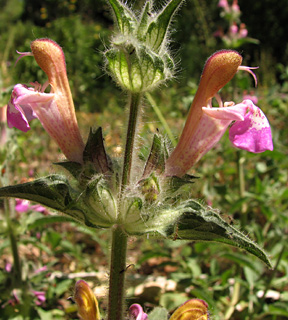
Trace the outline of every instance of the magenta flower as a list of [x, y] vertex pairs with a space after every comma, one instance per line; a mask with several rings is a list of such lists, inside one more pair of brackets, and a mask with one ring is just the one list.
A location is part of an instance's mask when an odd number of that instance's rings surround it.
[[243, 108], [247, 110], [243, 121], [236, 121], [230, 129], [229, 134], [230, 141], [232, 142], [235, 147], [255, 153], [259, 153], [263, 152], [267, 150], [273, 150], [273, 145], [271, 131], [269, 123], [266, 117], [259, 107], [254, 105], [251, 100], [244, 100], [241, 105], [240, 103], [237, 108]]
[[219, 0], [218, 5], [218, 7], [223, 7], [221, 8], [228, 9], [229, 7], [229, 5], [227, 0]]
[[[198, 90], [191, 106], [183, 132], [175, 149], [167, 160], [165, 167], [165, 172], [167, 176], [182, 176], [210, 150], [220, 139], [230, 124], [235, 121], [234, 125], [230, 128], [230, 139], [234, 146], [238, 148], [257, 153], [267, 150], [273, 150], [273, 145], [269, 123], [262, 111], [257, 107], [250, 100], [246, 100], [241, 103], [236, 105], [232, 102], [223, 104], [217, 92], [232, 79], [238, 70], [245, 70], [252, 74], [256, 82], [256, 77], [250, 68], [241, 66], [242, 58], [237, 52], [230, 50], [223, 50], [216, 53], [209, 58], [204, 68]], [[212, 108], [212, 97], [216, 98], [219, 104], [219, 108]]]
[[148, 319], [148, 315], [145, 313], [144, 312], [142, 308], [139, 304], [134, 304], [130, 306], [129, 311], [129, 320], [144, 320]]
[[240, 8], [238, 4], [238, 0], [233, 0], [233, 2], [231, 8], [233, 12], [234, 10], [234, 13], [239, 14], [240, 12]]
[[46, 301], [45, 292], [43, 291], [38, 291], [32, 290], [33, 295], [34, 294], [36, 299], [35, 304], [39, 306], [40, 305], [41, 305]]
[[15, 210], [19, 213], [24, 213], [30, 211], [45, 212], [48, 210], [42, 206], [38, 204], [32, 206], [29, 200], [21, 199], [16, 199], [16, 201]]
[[[21, 57], [29, 55], [33, 55], [36, 61], [41, 68], [48, 76], [48, 83], [43, 86], [37, 83], [32, 83], [32, 87], [28, 87], [24, 85], [18, 84], [14, 87], [11, 98], [8, 104], [7, 115], [8, 127], [15, 127], [25, 132], [30, 129], [29, 123], [33, 118], [38, 118], [46, 131], [57, 143], [68, 160], [83, 163], [83, 156], [84, 144], [78, 126], [73, 102], [67, 76], [64, 54], [60, 46], [50, 39], [38, 39], [31, 43], [32, 53], [20, 53]], [[43, 92], [50, 83], [51, 88], [50, 93]]]

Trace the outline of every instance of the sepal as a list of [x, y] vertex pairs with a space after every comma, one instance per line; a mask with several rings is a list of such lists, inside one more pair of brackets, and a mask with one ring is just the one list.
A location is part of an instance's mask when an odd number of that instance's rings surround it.
[[171, 75], [165, 67], [165, 61], [146, 46], [138, 43], [129, 41], [128, 39], [120, 39], [114, 42], [114, 48], [111, 49], [105, 52], [105, 56], [108, 62], [109, 69], [117, 82], [124, 89], [136, 93], [146, 91], [163, 81], [171, 77]]
[[107, 185], [106, 181], [101, 174], [100, 176], [95, 177], [87, 186], [85, 190], [79, 198], [79, 201], [84, 203], [88, 209], [85, 215], [85, 223], [89, 226], [96, 226], [106, 228], [110, 227], [117, 222], [118, 213], [117, 209], [116, 198], [113, 194], [111, 190]]
[[166, 178], [168, 187], [168, 191], [169, 193], [173, 193], [177, 192], [180, 188], [187, 186], [187, 187], [191, 187], [191, 183], [192, 185], [194, 183], [196, 179], [199, 179], [199, 177], [192, 175], [185, 174], [183, 177], [174, 176]]
[[146, 162], [143, 174], [143, 178], [145, 178], [149, 176], [153, 172], [157, 172], [157, 174], [161, 174], [164, 172], [165, 168], [165, 163], [169, 155], [169, 151], [165, 140], [162, 136], [157, 133], [157, 134], [154, 135], [153, 140], [152, 146], [150, 152], [150, 153]]
[[103, 142], [104, 140], [101, 126], [95, 132], [91, 127], [88, 138], [83, 154], [83, 158], [84, 164], [91, 163], [95, 169], [95, 173], [111, 174], [113, 171], [112, 167], [112, 163], [105, 150], [104, 144]]
[[163, 48], [166, 43], [165, 39], [174, 13], [176, 12], [183, 0], [171, 0], [163, 9], [163, 10], [156, 15], [149, 25], [146, 34], [146, 43], [150, 48], [156, 52], [159, 52]]
[[133, 12], [125, 5], [120, 1], [116, 0], [107, 0], [110, 4], [114, 14], [115, 20], [119, 29], [119, 31], [123, 34], [128, 34], [132, 32], [133, 32], [137, 25], [137, 20]]

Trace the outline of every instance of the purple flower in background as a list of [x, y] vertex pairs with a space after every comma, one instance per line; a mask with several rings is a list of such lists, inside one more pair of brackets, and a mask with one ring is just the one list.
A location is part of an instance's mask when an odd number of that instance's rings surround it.
[[148, 319], [148, 317], [146, 313], [145, 314], [142, 308], [139, 304], [134, 304], [130, 306], [129, 311], [129, 320], [144, 320]]
[[12, 268], [12, 264], [9, 262], [8, 261], [5, 265], [5, 268], [6, 272], [9, 272], [7, 273], [11, 272]]
[[46, 208], [38, 204], [34, 205], [31, 205], [29, 200], [20, 199], [16, 199], [16, 201], [15, 210], [19, 213], [24, 213], [29, 211], [46, 212], [47, 210]]
[[46, 301], [45, 292], [43, 291], [38, 291], [32, 290], [32, 293], [35, 295], [36, 299], [35, 304], [39, 306], [40, 305], [41, 305]]

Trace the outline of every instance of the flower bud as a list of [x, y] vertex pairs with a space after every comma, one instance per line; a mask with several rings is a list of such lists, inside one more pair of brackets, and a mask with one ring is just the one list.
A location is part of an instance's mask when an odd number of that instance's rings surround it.
[[119, 85], [125, 90], [135, 93], [144, 92], [153, 88], [173, 76], [175, 65], [169, 53], [168, 46], [169, 41], [168, 36], [168, 32], [171, 22], [173, 16], [181, 4], [182, 0], [172, 0], [166, 4], [162, 10], [157, 13], [151, 12], [152, 8], [152, 1], [147, 1], [141, 13], [137, 16], [123, 3], [119, 0], [109, 0], [110, 4], [112, 8], [119, 33], [115, 35], [111, 42], [112, 46], [104, 53], [109, 71]]

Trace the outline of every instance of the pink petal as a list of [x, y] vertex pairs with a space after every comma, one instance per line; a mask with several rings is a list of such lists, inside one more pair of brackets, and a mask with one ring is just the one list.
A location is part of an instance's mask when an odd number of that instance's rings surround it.
[[[18, 84], [14, 87], [11, 98], [8, 104], [7, 113], [7, 122], [9, 128], [15, 127], [21, 131], [26, 132], [30, 129], [29, 122], [33, 119], [38, 118], [32, 108], [31, 104], [37, 95], [37, 99], [39, 100], [39, 94], [42, 100], [47, 98], [44, 93], [35, 92], [34, 88], [29, 88], [24, 85]], [[50, 94], [48, 98], [51, 99], [51, 95]]]
[[22, 213], [27, 212], [30, 208], [30, 204], [29, 200], [17, 199], [16, 200], [15, 210], [19, 213]]
[[244, 100], [242, 104], [246, 105], [249, 111], [245, 116], [244, 121], [236, 121], [231, 127], [229, 132], [229, 136], [230, 140], [235, 147], [255, 153], [259, 153], [263, 152], [267, 150], [273, 150], [273, 146], [271, 130], [269, 123], [266, 117], [259, 107], [254, 105], [251, 100]]
[[246, 113], [247, 107], [246, 105], [242, 104], [239, 104], [231, 106], [218, 108], [216, 108], [202, 107], [203, 112], [213, 118], [221, 120], [231, 120], [229, 121], [238, 120], [243, 121]]

